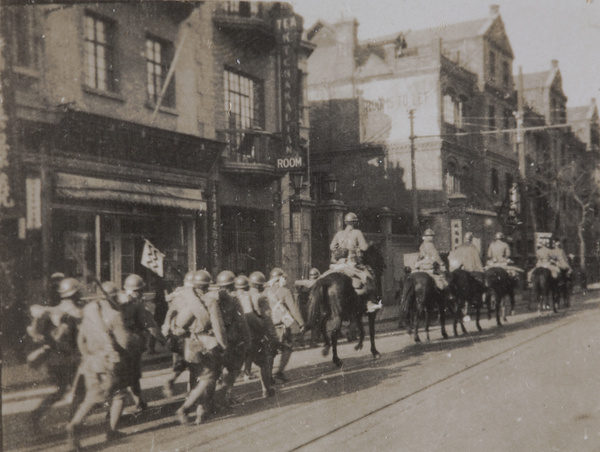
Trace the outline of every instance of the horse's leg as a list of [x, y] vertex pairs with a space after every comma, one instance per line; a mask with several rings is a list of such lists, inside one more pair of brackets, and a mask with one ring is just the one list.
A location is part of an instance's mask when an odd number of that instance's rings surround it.
[[481, 308], [482, 303], [481, 300], [477, 300], [476, 307], [476, 326], [479, 332], [480, 331], [481, 333], [482, 329], [482, 328], [480, 324], [480, 320]]
[[319, 325], [322, 337], [323, 337], [324, 342], [324, 346], [322, 352], [322, 356], [327, 356], [329, 353], [331, 346], [331, 342], [329, 337], [327, 333], [327, 320], [326, 318], [322, 318]]
[[[443, 295], [441, 295], [441, 301], [438, 301], [439, 316], [441, 332], [444, 339], [448, 339], [448, 335], [446, 331], [445, 324], [445, 312], [446, 304], [445, 299]], [[462, 323], [462, 318], [461, 321]]]
[[355, 346], [355, 350], [362, 350], [365, 334], [364, 328], [362, 320], [362, 316], [359, 312], [355, 317], [355, 322], [359, 332], [359, 339], [357, 345]]
[[507, 294], [505, 294], [504, 297], [501, 297], [502, 302], [501, 303], [502, 317], [503, 321], [507, 322], [507, 316], [506, 312], [507, 310], [505, 300], [505, 298]]
[[485, 301], [487, 308], [487, 314], [488, 320], [491, 320], [491, 301], [492, 295], [488, 290], [485, 295]]
[[[468, 333], [466, 328], [464, 324], [463, 317], [464, 316], [460, 316], [459, 319], [460, 324], [461, 328], [463, 334], [467, 334]], [[468, 301], [467, 300], [466, 305], [468, 305], [471, 303]]]
[[375, 360], [381, 357], [381, 355], [376, 348], [375, 343], [375, 322], [376, 312], [372, 312], [367, 314], [369, 327], [369, 331], [371, 347], [371, 352]]
[[342, 362], [339, 358], [337, 352], [337, 341], [341, 328], [341, 318], [335, 318], [331, 335], [332, 359], [333, 363], [338, 367], [342, 367]]
[[425, 326], [426, 338], [429, 343], [430, 341], [429, 329], [430, 323], [430, 314], [428, 309], [425, 309]]
[[420, 310], [418, 306], [417, 307], [413, 313], [413, 319], [412, 326], [414, 329], [414, 341], [417, 342], [421, 342], [421, 341], [418, 334], [419, 318], [419, 312]]
[[501, 319], [501, 312], [504, 308], [502, 304], [503, 297], [499, 294], [496, 293], [494, 296], [496, 300], [495, 304], [496, 310], [496, 314], [497, 326], [502, 326]]
[[554, 313], [558, 313], [558, 310], [559, 304], [562, 288], [562, 286], [557, 283], [554, 288], [555, 290], [552, 291], [553, 311]]

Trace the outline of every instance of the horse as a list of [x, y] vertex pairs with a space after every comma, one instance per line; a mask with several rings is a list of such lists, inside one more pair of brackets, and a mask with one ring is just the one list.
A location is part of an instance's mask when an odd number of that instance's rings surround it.
[[[476, 326], [479, 332], [483, 330], [480, 324], [480, 314], [483, 301], [483, 297], [486, 292], [485, 286], [467, 271], [459, 268], [453, 271], [449, 275], [449, 280], [448, 291], [450, 295], [448, 302], [449, 308], [452, 304], [452, 308], [454, 315], [454, 324], [453, 322], [454, 335], [457, 336], [457, 323], [460, 323], [463, 334], [467, 333], [463, 320], [462, 305], [466, 306], [470, 305], [476, 308]], [[452, 303], [453, 299], [457, 302]]]
[[430, 340], [429, 333], [429, 327], [431, 318], [436, 308], [438, 309], [440, 320], [442, 336], [446, 339], [448, 338], [445, 327], [445, 297], [441, 290], [439, 290], [432, 276], [424, 271], [417, 271], [406, 275], [404, 279], [403, 284], [400, 306], [400, 316], [399, 327], [402, 328], [402, 322], [406, 321], [409, 327], [409, 335], [414, 327], [414, 342], [420, 342], [418, 328], [419, 318], [425, 313], [425, 329], [428, 341]]
[[487, 291], [485, 301], [488, 308], [488, 318], [491, 318], [491, 303], [493, 300], [496, 313], [496, 321], [498, 326], [502, 326], [501, 319], [501, 313], [503, 321], [507, 321], [506, 310], [502, 302], [505, 297], [509, 296], [511, 307], [511, 315], [513, 315], [515, 306], [514, 287], [514, 282], [512, 278], [504, 268], [498, 267], [488, 267], [484, 273], [485, 284]]
[[558, 281], [552, 277], [551, 270], [545, 267], [535, 267], [531, 274], [532, 296], [533, 301], [538, 305], [538, 313], [545, 309], [543, 308], [549, 309], [549, 297], [552, 297], [553, 312], [558, 313], [559, 291]]
[[[343, 321], [348, 321], [355, 325], [359, 333], [358, 342], [354, 350], [362, 350], [365, 333], [362, 318], [366, 314], [368, 319], [371, 348], [371, 354], [375, 360], [381, 356], [375, 345], [375, 323], [376, 311], [367, 313], [367, 302], [370, 300], [374, 302], [381, 299], [379, 282], [385, 265], [382, 261], [380, 253], [374, 246], [370, 246], [363, 254], [363, 262], [374, 270], [375, 284], [371, 291], [359, 296], [353, 286], [352, 278], [344, 273], [338, 272], [333, 272], [319, 278], [310, 289], [308, 307], [308, 324], [310, 328], [318, 329], [324, 339], [325, 345], [322, 352], [323, 356], [327, 356], [331, 348], [332, 352], [332, 362], [338, 367], [342, 367], [342, 361], [338, 358], [337, 343]], [[327, 323], [330, 319], [332, 323], [332, 329], [329, 337], [327, 333]]]

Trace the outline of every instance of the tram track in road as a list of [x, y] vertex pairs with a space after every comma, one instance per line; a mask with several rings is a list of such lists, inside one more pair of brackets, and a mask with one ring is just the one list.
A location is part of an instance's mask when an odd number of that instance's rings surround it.
[[[445, 389], [440, 388], [449, 382], [456, 380], [451, 386], [457, 385], [473, 376], [473, 371], [479, 369], [487, 364], [494, 362], [494, 365], [499, 365], [509, 360], [515, 352], [549, 335], [558, 330], [569, 326], [578, 321], [578, 315], [568, 316], [563, 311], [560, 323], [522, 340], [454, 372], [427, 384], [409, 393], [389, 401], [374, 409], [368, 411], [353, 419], [335, 427], [288, 450], [290, 452], [312, 450], [324, 450], [322, 443], [329, 438], [341, 433], [348, 429], [354, 429], [347, 434], [342, 435], [345, 439], [361, 434], [366, 429], [355, 427], [373, 417], [379, 415], [403, 403], [408, 405], [395, 413], [407, 411], [427, 401], [439, 392], [428, 396], [424, 396], [428, 392], [436, 388]], [[415, 401], [419, 396], [423, 397]], [[415, 402], [407, 404], [411, 400]]]

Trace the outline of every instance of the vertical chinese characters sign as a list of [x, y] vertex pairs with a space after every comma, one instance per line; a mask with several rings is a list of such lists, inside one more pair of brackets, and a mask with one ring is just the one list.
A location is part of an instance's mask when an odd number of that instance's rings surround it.
[[302, 18], [283, 8], [281, 12], [274, 20], [280, 67], [280, 79], [282, 134], [284, 154], [288, 155], [297, 153], [299, 140], [298, 119], [299, 110], [298, 99], [299, 80], [298, 71], [298, 56], [303, 26]]
[[[10, 179], [8, 174], [9, 164], [9, 147], [7, 141], [7, 117], [4, 108], [4, 103], [0, 101], [0, 217], [2, 217], [6, 209], [10, 209], [14, 207], [14, 201], [11, 195]], [[2, 84], [0, 80], [0, 98], [4, 99], [2, 91]], [[0, 42], [0, 51], [2, 46]]]

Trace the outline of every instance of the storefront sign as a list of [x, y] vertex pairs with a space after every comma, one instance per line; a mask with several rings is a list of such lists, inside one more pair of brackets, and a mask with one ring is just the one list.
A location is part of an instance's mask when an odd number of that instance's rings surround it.
[[[14, 201], [11, 196], [10, 181], [7, 171], [9, 166], [9, 159], [8, 157], [9, 147], [6, 140], [6, 125], [7, 121], [2, 102], [0, 102], [0, 209], [10, 208], [14, 207]], [[0, 82], [0, 97], [2, 97], [2, 85]]]
[[41, 202], [41, 180], [38, 178], [26, 178], [26, 227], [28, 230], [35, 229], [40, 229], [42, 225]]
[[279, 62], [281, 106], [283, 148], [284, 154], [291, 154], [298, 149], [299, 133], [298, 125], [299, 105], [298, 92], [299, 88], [298, 63], [298, 55], [303, 26], [302, 18], [291, 11], [282, 6], [281, 16], [275, 18], [274, 25], [279, 56]]
[[304, 159], [300, 156], [292, 156], [290, 157], [286, 157], [277, 159], [277, 169], [279, 170], [300, 169], [304, 169]]
[[462, 219], [450, 219], [451, 227], [451, 249], [454, 250], [462, 244]]

